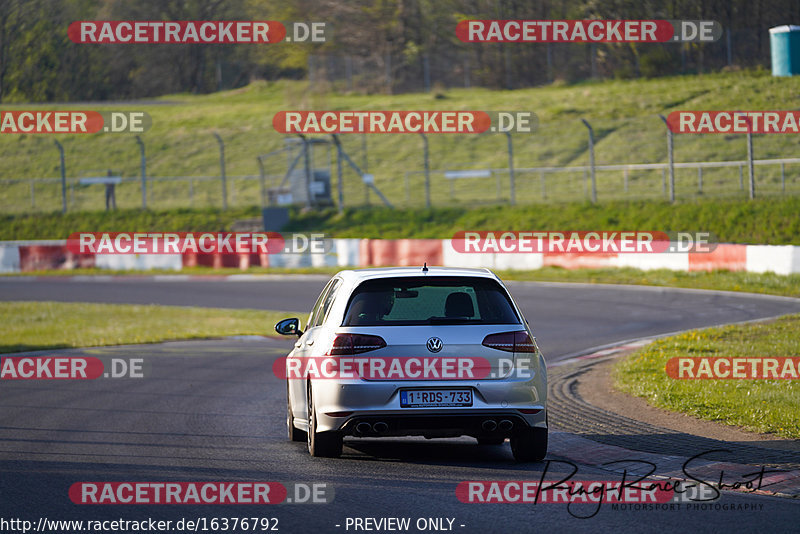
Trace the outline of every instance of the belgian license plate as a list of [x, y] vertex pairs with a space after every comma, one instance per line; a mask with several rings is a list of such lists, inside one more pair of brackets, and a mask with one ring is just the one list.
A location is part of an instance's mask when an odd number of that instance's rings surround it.
[[429, 407], [457, 407], [472, 406], [472, 391], [469, 389], [425, 389], [421, 390], [401, 390], [400, 395], [400, 405], [404, 408]]

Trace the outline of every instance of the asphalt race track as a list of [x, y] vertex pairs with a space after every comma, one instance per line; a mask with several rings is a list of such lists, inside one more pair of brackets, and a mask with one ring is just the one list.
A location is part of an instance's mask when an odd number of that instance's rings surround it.
[[[542, 350], [550, 362], [590, 348], [623, 340], [663, 334], [694, 328], [756, 319], [800, 311], [800, 300], [776, 297], [764, 297], [733, 293], [650, 287], [519, 282], [508, 282], [507, 286], [533, 328]], [[0, 300], [19, 300], [81, 302], [95, 302], [287, 310], [301, 311], [306, 316], [329, 277], [328, 276], [279, 276], [256, 280], [246, 276], [234, 281], [212, 280], [202, 281], [177, 277], [120, 279], [111, 277], [88, 280], [0, 277]], [[271, 325], [265, 325], [265, 333], [274, 333]]]
[[[355, 532], [347, 518], [409, 517], [414, 532], [417, 518], [448, 518], [455, 532], [577, 532], [689, 530], [699, 532], [761, 530], [768, 522], [772, 532], [793, 531], [800, 513], [800, 501], [726, 492], [717, 508], [624, 512], [605, 504], [593, 518], [577, 519], [573, 515], [590, 515], [596, 505], [530, 504], [463, 504], [454, 496], [457, 483], [467, 480], [538, 480], [546, 467], [550, 481], [571, 471], [561, 463], [557, 446], [551, 448], [547, 464], [514, 464], [509, 446], [481, 447], [469, 438], [427, 441], [423, 439], [347, 440], [342, 459], [310, 459], [303, 444], [285, 440], [285, 384], [271, 374], [271, 362], [288, 351], [290, 340], [245, 338], [75, 350], [69, 353], [109, 358], [142, 358], [145, 362], [145, 378], [99, 379], [91, 381], [3, 381], [0, 397], [0, 500], [3, 518], [40, 519], [153, 519], [164, 520], [234, 517], [276, 517], [280, 532]], [[606, 286], [574, 286], [558, 284], [509, 283], [509, 288], [532, 325], [550, 362], [609, 343], [703, 326], [756, 319], [800, 311], [797, 300], [700, 291]], [[308, 310], [326, 280], [321, 277], [231, 281], [109, 280], [105, 281], [37, 280], [0, 278], [0, 300], [48, 300]], [[325, 483], [334, 496], [332, 503], [310, 504], [284, 503], [270, 506], [126, 505], [74, 505], [68, 498], [69, 485], [79, 481], [277, 481], [290, 488], [296, 483]], [[576, 480], [607, 480], [616, 478], [605, 471], [580, 465]]]

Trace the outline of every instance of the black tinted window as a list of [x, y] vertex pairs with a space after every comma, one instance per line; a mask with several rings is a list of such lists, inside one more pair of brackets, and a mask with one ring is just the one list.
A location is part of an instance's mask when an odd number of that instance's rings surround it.
[[410, 277], [369, 280], [363, 283], [356, 289], [351, 297], [343, 325], [349, 326], [456, 324], [520, 324], [519, 320], [504, 289], [492, 279], [453, 277]]
[[338, 279], [332, 279], [325, 286], [319, 296], [309, 316], [305, 329], [308, 330], [309, 328], [317, 325], [317, 320], [321, 312], [325, 298], [329, 294], [333, 288], [334, 284], [338, 284]]
[[318, 326], [322, 324], [326, 318], [338, 289], [341, 282], [339, 279], [335, 279], [332, 284], [316, 316], [315, 317], [313, 326]]

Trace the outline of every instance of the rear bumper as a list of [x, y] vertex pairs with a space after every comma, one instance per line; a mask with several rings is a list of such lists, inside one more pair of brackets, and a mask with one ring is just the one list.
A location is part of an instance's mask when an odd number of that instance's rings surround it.
[[[446, 436], [468, 435], [478, 437], [507, 437], [523, 427], [546, 427], [546, 377], [543, 373], [528, 379], [510, 379], [475, 381], [384, 382], [355, 380], [350, 381], [318, 380], [312, 381], [313, 395], [316, 408], [318, 431], [340, 431], [347, 435], [362, 436], [399, 436], [403, 435]], [[417, 388], [432, 389], [471, 389], [473, 394], [473, 405], [466, 407], [400, 408], [400, 390]], [[367, 423], [373, 428], [379, 422], [384, 423], [378, 431], [365, 432], [366, 426], [356, 429], [360, 423]], [[522, 410], [538, 410], [538, 413], [523, 413]], [[484, 424], [488, 420], [494, 421], [496, 428], [490, 423]]]
[[[510, 437], [520, 430], [532, 426], [520, 413], [494, 412], [453, 414], [449, 413], [368, 415], [350, 417], [339, 430], [345, 435], [360, 437], [404, 436], [415, 435], [429, 437], [454, 437], [464, 435], [480, 438], [500, 438]], [[541, 414], [545, 416], [544, 409]]]

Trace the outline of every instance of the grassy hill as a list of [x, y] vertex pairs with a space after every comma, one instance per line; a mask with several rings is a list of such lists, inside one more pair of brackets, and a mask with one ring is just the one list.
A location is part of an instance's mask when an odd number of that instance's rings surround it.
[[[673, 205], [663, 201], [605, 202], [594, 205], [581, 202], [562, 204], [556, 207], [536, 205], [475, 207], [471, 209], [451, 208], [416, 209], [348, 208], [341, 215], [334, 209], [307, 212], [293, 209], [286, 231], [321, 232], [333, 237], [432, 238], [449, 238], [458, 230], [565, 231], [569, 230], [711, 231], [721, 242], [800, 245], [800, 196], [777, 199], [758, 199], [754, 201], [707, 199]], [[259, 216], [258, 207], [245, 207], [223, 211], [218, 209], [124, 210], [113, 212], [82, 212], [0, 216], [0, 240], [66, 238], [71, 232], [90, 231], [207, 231], [229, 230], [235, 220]]]
[[[587, 161], [587, 132], [579, 118], [590, 120], [596, 132], [597, 164], [650, 163], [666, 161], [665, 127], [657, 116], [674, 110], [735, 109], [800, 109], [800, 78], [774, 78], [762, 70], [644, 80], [595, 82], [510, 91], [452, 89], [424, 94], [380, 95], [310, 93], [303, 81], [257, 82], [241, 89], [208, 95], [177, 94], [147, 101], [94, 104], [4, 106], [4, 109], [94, 109], [143, 110], [152, 116], [153, 128], [142, 136], [146, 146], [149, 176], [219, 176], [219, 151], [212, 133], [217, 131], [225, 141], [227, 175], [258, 175], [256, 156], [283, 148], [285, 136], [275, 133], [271, 121], [276, 111], [291, 109], [531, 110], [538, 114], [540, 126], [536, 133], [514, 135], [515, 167], [586, 165]], [[399, 207], [421, 206], [422, 175], [405, 173], [422, 170], [422, 139], [415, 135], [367, 135], [365, 156], [360, 135], [343, 137], [345, 149], [360, 165], [365, 159], [378, 187]], [[56, 135], [66, 148], [67, 177], [96, 174], [110, 168], [129, 178], [139, 176], [139, 151], [130, 134]], [[504, 169], [507, 165], [504, 135], [429, 135], [431, 169]], [[0, 180], [59, 176], [58, 155], [51, 135], [0, 135]], [[432, 174], [432, 195], [435, 205], [473, 205], [508, 199], [507, 177], [500, 174], [486, 182], [445, 180], [440, 174]], [[742, 160], [747, 152], [743, 135], [682, 135], [675, 138], [675, 161]], [[585, 194], [582, 172], [548, 175], [544, 197], [538, 173], [517, 172], [517, 203], [581, 200]], [[621, 172], [598, 173], [599, 199], [662, 198], [662, 171], [631, 171], [626, 192]], [[0, 186], [0, 212], [52, 211], [60, 208], [60, 184], [37, 185], [33, 207], [28, 183]], [[151, 184], [150, 208], [190, 206], [189, 182], [155, 182]], [[754, 137], [755, 158], [793, 157], [799, 155], [797, 135], [762, 135]], [[738, 168], [705, 171], [704, 194], [740, 197]], [[194, 206], [220, 206], [220, 183], [211, 178], [192, 183], [191, 202]], [[257, 205], [258, 182], [231, 179], [229, 198], [231, 205]], [[100, 209], [103, 201], [100, 186], [70, 190], [70, 209]], [[367, 194], [355, 173], [348, 170], [345, 176], [345, 205], [362, 205]], [[779, 194], [778, 167], [758, 167], [758, 194]], [[696, 198], [697, 174], [693, 168], [676, 172], [677, 194], [684, 199]], [[118, 204], [123, 207], [138, 207], [140, 200], [138, 184], [125, 184], [118, 189]], [[786, 166], [786, 192], [800, 192], [800, 164]], [[280, 176], [287, 169], [286, 155], [267, 159], [267, 173]]]

